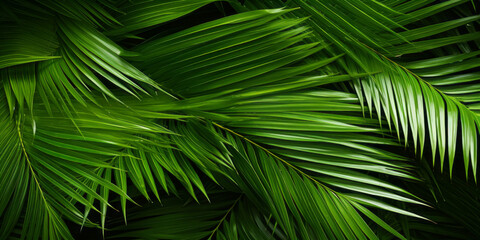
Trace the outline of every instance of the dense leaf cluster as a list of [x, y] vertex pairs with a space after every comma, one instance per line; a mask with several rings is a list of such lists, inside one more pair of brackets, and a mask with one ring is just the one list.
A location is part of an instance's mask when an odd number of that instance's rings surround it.
[[3, 0], [0, 6], [0, 239], [72, 239], [76, 238], [157, 239], [480, 239], [480, 195], [476, 184], [477, 170], [480, 97], [480, 38], [478, 2], [463, 0], [432, 1], [374, 0], [337, 1], [325, 0], [249, 0], [245, 1], [189, 0], [68, 0]]

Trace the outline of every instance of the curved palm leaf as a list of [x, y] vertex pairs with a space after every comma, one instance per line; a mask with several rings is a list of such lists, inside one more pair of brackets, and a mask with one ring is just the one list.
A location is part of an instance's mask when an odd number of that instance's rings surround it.
[[[106, 236], [179, 239], [358, 239], [411, 239], [443, 235], [453, 237], [458, 233], [457, 228], [467, 232], [457, 237], [478, 237], [475, 187], [457, 179], [459, 174], [454, 168], [463, 157], [466, 175], [471, 171], [476, 180], [478, 119], [476, 91], [479, 19], [467, 0], [433, 1], [362, 1], [336, 2], [317, 0], [230, 1], [217, 4], [215, 0], [123, 1], [90, 0], [61, 2], [42, 0], [23, 2], [11, 0], [0, 3], [5, 36], [0, 41], [0, 142], [1, 195], [0, 200], [0, 238], [73, 238], [65, 220], [83, 226], [101, 228]], [[188, 27], [175, 23], [213, 13], [232, 15]], [[424, 161], [437, 155], [441, 166], [438, 173]], [[452, 185], [441, 175], [447, 154]], [[437, 221], [443, 230], [438, 232], [426, 218]], [[121, 208], [123, 217], [114, 215], [108, 208]], [[379, 120], [363, 118], [366, 111]], [[129, 207], [140, 202], [144, 207]], [[150, 203], [155, 197], [161, 204]], [[100, 213], [98, 220], [91, 210]]]
[[[403, 131], [403, 139], [408, 140], [409, 131], [413, 134], [414, 147], [419, 149], [422, 157], [425, 141], [430, 143], [434, 163], [435, 155], [439, 155], [442, 171], [446, 152], [449, 157], [449, 167], [452, 172], [456, 148], [456, 135], [461, 139], [465, 170], [467, 178], [470, 167], [476, 180], [477, 165], [476, 138], [478, 134], [478, 116], [457, 99], [443, 93], [440, 89], [433, 87], [421, 76], [428, 77], [428, 68], [425, 74], [418, 70], [412, 72], [408, 67], [422, 68], [421, 64], [430, 64], [438, 59], [433, 58], [429, 59], [413, 54], [425, 52], [439, 54], [444, 48], [446, 52], [457, 51], [458, 47], [467, 53], [471, 51], [466, 42], [471, 41], [476, 42], [479, 36], [469, 24], [476, 24], [478, 18], [467, 8], [457, 8], [450, 10], [456, 16], [451, 21], [435, 18], [433, 14], [449, 10], [463, 3], [467, 5], [469, 1], [448, 1], [429, 5], [425, 2], [416, 4], [412, 2], [398, 3], [394, 1], [382, 3], [361, 1], [335, 4], [326, 1], [316, 0], [312, 1], [296, 0], [285, 4], [281, 1], [266, 3], [259, 1], [247, 1], [245, 6], [250, 9], [280, 7], [301, 7], [302, 11], [292, 12], [292, 16], [301, 17], [312, 16], [306, 23], [314, 29], [314, 40], [325, 39], [335, 45], [331, 52], [345, 52], [349, 58], [339, 64], [338, 68], [350, 73], [360, 71], [385, 72], [355, 83], [355, 89], [362, 102], [366, 101], [370, 109], [376, 109], [378, 117], [384, 114], [390, 126], [390, 120], [399, 134]], [[438, 72], [439, 76], [476, 67], [474, 64], [462, 63], [460, 68], [453, 66], [444, 73]], [[466, 81], [452, 82], [457, 83], [475, 80], [474, 73], [469, 73]], [[404, 59], [419, 59], [423, 59], [409, 65]], [[451, 56], [453, 62], [462, 60], [461, 56]], [[463, 34], [457, 29], [466, 27], [468, 33]], [[437, 24], [431, 24], [432, 17]], [[424, 131], [427, 126], [430, 131]], [[429, 133], [429, 139], [424, 138]], [[462, 57], [467, 59], [469, 54]]]

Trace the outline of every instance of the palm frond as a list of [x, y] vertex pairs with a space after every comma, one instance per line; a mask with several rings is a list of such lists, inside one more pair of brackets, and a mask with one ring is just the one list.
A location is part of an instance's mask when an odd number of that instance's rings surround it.
[[239, 197], [216, 190], [209, 193], [216, 200], [212, 202], [202, 201], [196, 202], [184, 192], [178, 196], [182, 198], [172, 197], [163, 200], [161, 207], [159, 203], [150, 204], [131, 210], [135, 211], [129, 217], [130, 222], [124, 226], [121, 219], [111, 220], [112, 238], [120, 239], [136, 237], [147, 239], [199, 239], [207, 237], [215, 230], [218, 225], [222, 223], [223, 217], [235, 207]]
[[[48, 0], [26, 1], [8, 0], [0, 3], [0, 21], [3, 34], [0, 38], [0, 172], [0, 239], [73, 239], [78, 237], [77, 225], [86, 232], [97, 231], [107, 238], [184, 239], [371, 239], [478, 238], [478, 195], [472, 181], [459, 179], [477, 172], [477, 136], [480, 130], [477, 92], [480, 20], [475, 9], [478, 3], [465, 0], [431, 1], [340, 1], [313, 0], [229, 1], [206, 0], [128, 1], [91, 0], [54, 1]], [[447, 163], [449, 174], [443, 172]]]
[[133, 2], [128, 1], [124, 1], [117, 5], [118, 11], [116, 18], [122, 24], [104, 33], [111, 38], [140, 38], [135, 34], [151, 27], [156, 26], [186, 15], [201, 7], [219, 0], [209, 0], [191, 1], [187, 2], [180, 0], [171, 0], [159, 2], [142, 0]]
[[[310, 1], [296, 0], [285, 4], [281, 1], [266, 3], [255, 1], [246, 1], [246, 7], [251, 9], [287, 6], [292, 7], [301, 7], [303, 11], [297, 11], [290, 13], [292, 17], [312, 17], [305, 23], [313, 28], [315, 34], [312, 38], [316, 40], [326, 40], [336, 46], [330, 52], [345, 52], [348, 57], [336, 67], [350, 73], [366, 71], [371, 72], [386, 71], [378, 75], [374, 75], [354, 84], [356, 92], [362, 102], [366, 101], [370, 109], [376, 109], [378, 117], [384, 114], [391, 128], [391, 121], [399, 134], [403, 131], [403, 139], [408, 140], [409, 133], [413, 134], [414, 147], [419, 149], [421, 157], [427, 140], [431, 145], [433, 163], [438, 153], [441, 169], [443, 170], [445, 155], [449, 156], [449, 169], [452, 174], [455, 153], [457, 149], [456, 136], [460, 138], [462, 143], [461, 148], [464, 155], [465, 176], [472, 172], [475, 180], [477, 168], [476, 138], [478, 131], [476, 114], [452, 95], [434, 87], [425, 79], [414, 72], [406, 67], [411, 59], [421, 59], [419, 63], [436, 60], [412, 55], [425, 52], [437, 54], [443, 50], [457, 52], [456, 48], [464, 49], [469, 52], [466, 42], [478, 40], [478, 35], [469, 24], [477, 24], [478, 19], [469, 10], [455, 10], [459, 4], [471, 4], [466, 1], [447, 1], [429, 6], [425, 3], [404, 3], [388, 2], [381, 4], [374, 2], [342, 3], [337, 5], [321, 0]], [[455, 13], [455, 18], [448, 22], [443, 19], [434, 19], [438, 24], [432, 26], [431, 18], [434, 13], [449, 11]], [[462, 66], [456, 70], [454, 65], [447, 73], [462, 72]], [[457, 29], [467, 27], [467, 33], [462, 33]], [[463, 70], [475, 67], [467, 64], [463, 66]], [[472, 74], [467, 74], [472, 82]], [[424, 131], [425, 127], [430, 128], [428, 132]], [[424, 138], [427, 133], [430, 138]], [[447, 128], [449, 138], [447, 142]], [[462, 127], [460, 132], [460, 122]], [[321, 8], [324, 12], [320, 13]]]
[[[56, 55], [55, 51], [59, 44], [55, 34], [55, 23], [50, 16], [44, 17], [30, 16], [27, 14], [21, 14], [11, 9], [16, 9], [18, 4], [7, 4], [11, 2], [6, 2], [3, 9], [6, 13], [1, 15], [13, 14], [17, 13], [19, 15], [14, 15], [16, 19], [5, 18], [5, 17], [0, 18], [0, 30], [2, 33], [0, 40], [2, 47], [0, 51], [0, 69], [12, 66], [58, 58], [61, 56]], [[33, 11], [38, 11], [40, 15], [44, 15], [44, 11], [36, 6], [32, 9], [29, 9], [31, 15]]]
[[[259, 206], [266, 206], [290, 239], [307, 239], [313, 236], [324, 238], [370, 238], [375, 239], [376, 237], [355, 209], [351, 199], [337, 193], [285, 162], [279, 162], [266, 152], [262, 150], [257, 150], [249, 143], [243, 143], [228, 133], [227, 138], [238, 152], [231, 151], [236, 160], [235, 165], [239, 174], [237, 182], [247, 197]], [[391, 231], [395, 236], [402, 237], [397, 232]]]

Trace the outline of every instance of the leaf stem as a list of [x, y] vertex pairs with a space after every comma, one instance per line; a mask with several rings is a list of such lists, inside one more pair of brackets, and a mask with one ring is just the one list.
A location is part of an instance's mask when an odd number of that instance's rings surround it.
[[235, 201], [232, 205], [228, 210], [225, 215], [224, 215], [210, 235], [208, 239], [208, 240], [212, 239], [212, 238], [217, 230], [218, 230], [221, 225], [225, 220], [226, 218], [236, 205], [243, 195], [242, 193]]
[[308, 174], [304, 172], [298, 168], [282, 158], [270, 151], [264, 147], [258, 144], [244, 136], [236, 132], [217, 123], [213, 122], [212, 122], [214, 125], [237, 136], [241, 138], [255, 146], [261, 149], [272, 156], [273, 157], [299, 173], [305, 177], [311, 180], [321, 186], [329, 190], [338, 195], [341, 195], [332, 189], [321, 183], [317, 180]]
[[45, 204], [47, 210], [50, 214], [50, 208], [48, 203], [45, 197], [42, 189], [36, 175], [35, 171], [34, 171], [30, 160], [26, 150], [21, 132], [20, 126], [20, 122], [18, 120], [17, 122], [17, 130], [19, 138], [20, 143], [24, 154], [30, 170], [32, 173], [33, 178], [40, 192], [42, 198]]
[[372, 51], [382, 58], [383, 58], [390, 62], [399, 67], [408, 73], [413, 75], [413, 76], [419, 80], [420, 80], [429, 86], [434, 89], [438, 92], [443, 94], [442, 92], [432, 85], [427, 81], [426, 81], [416, 74], [402, 65], [392, 60], [383, 54], [379, 52], [367, 45], [361, 42], [358, 42], [364, 46], [368, 49]]

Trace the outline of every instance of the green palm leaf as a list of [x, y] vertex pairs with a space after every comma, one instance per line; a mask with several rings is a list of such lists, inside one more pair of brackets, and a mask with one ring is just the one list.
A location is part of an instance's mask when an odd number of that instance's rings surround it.
[[[421, 157], [426, 142], [425, 135], [429, 133], [431, 150], [433, 154], [433, 162], [435, 162], [435, 154], [439, 156], [441, 169], [443, 170], [445, 155], [448, 154], [450, 173], [452, 172], [455, 153], [457, 149], [456, 138], [457, 134], [462, 140], [461, 148], [464, 155], [465, 174], [467, 178], [470, 170], [476, 180], [477, 152], [476, 154], [477, 116], [457, 99], [458, 95], [444, 94], [441, 89], [434, 88], [421, 76], [429, 77], [427, 68], [427, 74], [422, 74], [421, 70], [409, 70], [408, 66], [415, 68], [415, 61], [413, 65], [400, 59], [401, 55], [407, 55], [405, 59], [414, 58], [413, 54], [427, 51], [437, 55], [442, 49], [453, 49], [452, 44], [465, 47], [465, 42], [478, 39], [478, 34], [467, 24], [479, 20], [468, 10], [450, 10], [457, 17], [448, 22], [434, 17], [435, 25], [430, 20], [435, 12], [446, 11], [468, 1], [449, 1], [428, 6], [423, 3], [407, 3], [399, 4], [394, 2], [382, 4], [374, 2], [343, 3], [335, 5], [325, 1], [298, 1], [288, 1], [288, 7], [301, 7], [303, 11], [296, 11], [291, 14], [297, 17], [312, 16], [306, 23], [314, 29], [316, 34], [312, 39], [327, 39], [336, 47], [332, 52], [344, 51], [349, 57], [337, 67], [350, 73], [361, 71], [375, 72], [390, 69], [385, 73], [370, 76], [369, 80], [356, 82], [355, 89], [362, 102], [366, 101], [370, 109], [376, 109], [378, 116], [385, 115], [390, 127], [392, 121], [398, 134], [403, 133], [403, 139], [407, 139], [410, 131], [413, 135], [414, 147], [419, 149]], [[285, 5], [280, 1], [272, 1], [272, 3], [263, 3], [255, 1], [247, 1], [246, 6], [251, 9], [268, 7], [280, 7]], [[468, 62], [460, 64], [462, 67], [449, 66], [445, 73], [439, 72], [440, 76], [476, 67]], [[435, 58], [420, 60], [418, 64], [435, 62]], [[462, 35], [457, 29], [466, 27], [469, 32]], [[451, 61], [461, 61], [462, 57], [456, 55]], [[412, 25], [415, 29], [406, 29], [407, 23]], [[427, 126], [431, 130], [427, 132], [424, 130]], [[462, 131], [457, 130], [462, 123]], [[448, 127], [448, 136], [453, 136], [446, 140]], [[324, 13], [317, 12], [324, 8]], [[468, 54], [462, 58], [468, 58]], [[418, 69], [422, 68], [419, 64]]]
[[79, 1], [24, 1], [8, 0], [0, 3], [2, 34], [0, 38], [0, 205], [0, 239], [75, 239], [91, 233], [108, 238], [177, 239], [478, 239], [478, 195], [476, 190], [478, 117], [479, 19], [476, 9], [478, 3], [465, 0], [433, 1], [327, 1], [323, 0], [219, 1], [214, 0], [122, 1], [97, 0]]

